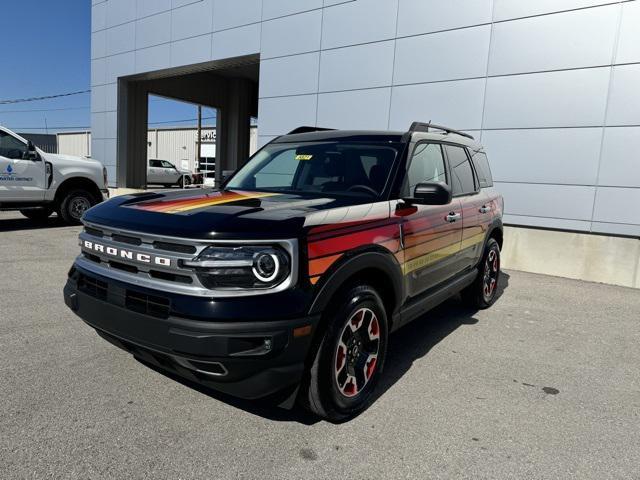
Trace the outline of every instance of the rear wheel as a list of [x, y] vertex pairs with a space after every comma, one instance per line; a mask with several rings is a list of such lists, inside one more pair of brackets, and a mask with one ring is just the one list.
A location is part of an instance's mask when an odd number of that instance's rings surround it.
[[44, 221], [53, 213], [53, 209], [49, 207], [37, 207], [39, 208], [26, 209], [20, 210], [20, 213], [26, 217], [31, 220], [40, 222]]
[[500, 272], [500, 249], [498, 243], [494, 238], [490, 238], [487, 243], [485, 249], [480, 265], [478, 276], [472, 284], [461, 292], [463, 300], [470, 306], [481, 309], [487, 308], [495, 302]]
[[382, 373], [387, 347], [388, 325], [385, 309], [377, 292], [371, 286], [357, 286], [348, 290], [336, 310], [329, 314], [329, 323], [315, 354], [309, 373], [303, 384], [302, 401], [309, 410], [319, 416], [333, 422], [344, 421], [356, 415], [368, 407], [373, 399], [373, 393]]
[[88, 191], [79, 189], [77, 190], [73, 190], [67, 193], [60, 204], [60, 215], [65, 223], [75, 225], [79, 224], [84, 213], [96, 203], [95, 199]]

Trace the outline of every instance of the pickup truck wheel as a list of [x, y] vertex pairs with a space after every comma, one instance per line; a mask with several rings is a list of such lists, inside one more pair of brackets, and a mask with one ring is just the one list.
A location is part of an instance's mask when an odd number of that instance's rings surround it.
[[49, 207], [37, 207], [39, 208], [26, 209], [20, 210], [20, 213], [26, 217], [31, 220], [40, 222], [44, 221], [53, 213], [53, 209]]
[[385, 309], [379, 296], [373, 288], [365, 285], [353, 287], [347, 291], [342, 301], [337, 302], [338, 308], [328, 313], [329, 323], [315, 354], [313, 362], [303, 385], [301, 399], [306, 408], [316, 415], [333, 422], [340, 422], [350, 419], [367, 408], [373, 400], [373, 393], [382, 373], [387, 349], [388, 325]]
[[181, 176], [177, 183], [177, 184], [180, 188], [184, 188], [184, 186], [188, 186], [191, 184], [191, 180], [187, 177], [183, 176]]
[[59, 213], [65, 223], [73, 225], [79, 224], [83, 214], [97, 202], [92, 195], [85, 190], [72, 190], [66, 194], [61, 203]]
[[461, 292], [462, 300], [471, 307], [482, 309], [490, 307], [495, 302], [500, 272], [500, 249], [496, 239], [490, 238], [487, 243], [485, 249], [482, 259], [479, 265], [479, 272], [477, 277], [472, 284]]

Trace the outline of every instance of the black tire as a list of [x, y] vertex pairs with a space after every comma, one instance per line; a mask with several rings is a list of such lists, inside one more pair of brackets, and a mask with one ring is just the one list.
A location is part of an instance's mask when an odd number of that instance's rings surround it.
[[97, 203], [95, 198], [86, 190], [77, 189], [67, 192], [60, 204], [59, 210], [59, 214], [64, 222], [70, 225], [77, 225], [81, 223], [82, 214]]
[[39, 208], [26, 209], [20, 210], [20, 213], [29, 219], [38, 222], [44, 222], [53, 212], [53, 208], [49, 207], [37, 207]]
[[177, 183], [177, 184], [180, 188], [184, 188], [185, 185], [188, 186], [191, 184], [191, 179], [190, 181], [189, 177], [183, 176], [181, 176]]
[[464, 302], [471, 307], [481, 309], [485, 309], [491, 306], [495, 302], [500, 274], [500, 246], [494, 238], [490, 238], [487, 242], [479, 267], [478, 275], [472, 284], [460, 293]]
[[320, 417], [333, 422], [340, 422], [350, 419], [367, 408], [373, 400], [373, 393], [382, 374], [387, 350], [388, 326], [387, 317], [381, 298], [373, 288], [366, 285], [350, 287], [336, 304], [339, 308], [327, 312], [328, 323], [317, 348], [310, 368], [302, 384], [300, 399], [304, 407]]

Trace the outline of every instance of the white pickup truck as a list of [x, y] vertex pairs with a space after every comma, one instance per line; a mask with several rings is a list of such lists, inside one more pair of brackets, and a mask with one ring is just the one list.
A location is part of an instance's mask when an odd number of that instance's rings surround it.
[[108, 198], [107, 181], [107, 172], [100, 162], [92, 159], [44, 152], [36, 147], [29, 141], [0, 125], [0, 210], [18, 210], [29, 219], [42, 221], [47, 218], [55, 211], [64, 222], [71, 224], [78, 224], [84, 212], [94, 205]]

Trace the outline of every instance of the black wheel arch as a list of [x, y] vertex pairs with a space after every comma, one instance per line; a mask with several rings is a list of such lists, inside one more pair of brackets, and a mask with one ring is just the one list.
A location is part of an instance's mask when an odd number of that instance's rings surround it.
[[309, 310], [310, 315], [322, 314], [329, 306], [331, 301], [347, 286], [360, 280], [374, 288], [380, 296], [384, 304], [388, 319], [391, 324], [399, 309], [403, 296], [403, 277], [401, 267], [392, 253], [380, 246], [369, 246], [350, 252], [343, 257], [324, 274], [320, 284], [320, 288], [313, 301]]

